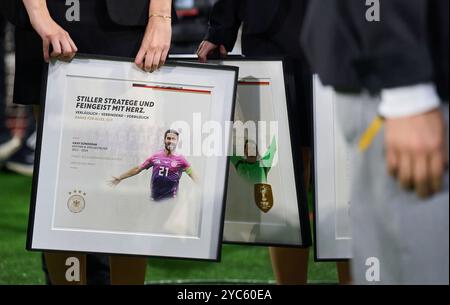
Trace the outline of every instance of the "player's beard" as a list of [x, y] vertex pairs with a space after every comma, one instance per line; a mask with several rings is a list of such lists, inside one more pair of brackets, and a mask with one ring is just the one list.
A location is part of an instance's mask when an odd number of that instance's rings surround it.
[[175, 150], [176, 146], [176, 144], [166, 144], [165, 147], [167, 151], [172, 152]]

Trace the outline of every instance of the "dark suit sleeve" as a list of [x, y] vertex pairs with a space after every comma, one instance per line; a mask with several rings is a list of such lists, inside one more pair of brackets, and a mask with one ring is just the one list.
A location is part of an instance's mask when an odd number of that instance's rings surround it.
[[373, 86], [376, 90], [378, 87], [386, 88], [406, 86], [433, 80], [433, 56], [428, 35], [428, 31], [433, 25], [432, 15], [429, 14], [429, 0], [390, 0], [381, 2], [380, 22], [367, 22], [364, 18], [360, 18], [360, 13], [364, 13], [367, 8], [363, 6], [363, 11], [358, 10], [353, 3], [349, 11], [352, 17], [353, 23], [357, 26], [358, 42], [362, 51], [353, 63], [358, 74], [369, 88]]
[[241, 0], [218, 0], [214, 5], [210, 16], [208, 32], [205, 37], [206, 40], [217, 45], [224, 45], [228, 52], [232, 50], [237, 39], [238, 32], [242, 21], [240, 17], [240, 4]]
[[[368, 22], [365, 17], [368, 8], [363, 1], [341, 0], [322, 0], [320, 1], [311, 1], [304, 27], [302, 43], [314, 71], [318, 73], [325, 84], [344, 89], [360, 89], [365, 88], [375, 93], [384, 88], [388, 88], [406, 86], [433, 81], [436, 77], [435, 62], [442, 64], [447, 63], [446, 71], [440, 73], [444, 75], [448, 73], [448, 0], [397, 0], [381, 1], [380, 22]], [[438, 28], [442, 33], [440, 38], [430, 39], [430, 33], [436, 34]], [[438, 46], [432, 46], [433, 41]]]

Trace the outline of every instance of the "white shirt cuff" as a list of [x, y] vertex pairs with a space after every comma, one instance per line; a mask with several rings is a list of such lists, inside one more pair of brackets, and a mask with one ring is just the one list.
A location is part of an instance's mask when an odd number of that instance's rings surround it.
[[379, 106], [379, 113], [382, 117], [391, 118], [411, 116], [427, 112], [437, 108], [440, 106], [441, 102], [434, 85], [430, 83], [424, 83], [426, 84], [421, 84], [382, 90], [381, 95], [381, 103]]

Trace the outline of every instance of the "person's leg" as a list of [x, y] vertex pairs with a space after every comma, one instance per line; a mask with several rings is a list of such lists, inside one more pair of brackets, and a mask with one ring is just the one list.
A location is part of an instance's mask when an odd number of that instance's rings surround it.
[[309, 252], [309, 248], [293, 248], [273, 247], [269, 247], [269, 252], [271, 257], [272, 267], [276, 280], [277, 284], [282, 285], [305, 285], [307, 282], [308, 266]]
[[111, 281], [110, 280], [110, 275], [109, 256], [104, 254], [98, 254], [93, 253], [93, 254], [86, 254], [87, 262], [87, 269], [86, 273], [87, 281], [87, 285], [109, 285]]
[[[110, 285], [109, 266], [109, 256], [101, 254], [86, 254], [86, 285]], [[43, 252], [41, 256], [42, 270], [44, 273], [45, 281], [46, 285], [52, 285], [50, 278], [44, 253]]]
[[[86, 255], [64, 252], [44, 252], [45, 261], [50, 279], [52, 285], [86, 285]], [[79, 265], [73, 263], [73, 261], [69, 258], [75, 258], [77, 263], [79, 263]], [[78, 278], [80, 280], [69, 281], [72, 277]]]
[[[282, 285], [306, 285], [308, 276], [309, 248], [297, 248], [275, 247], [269, 247], [269, 253], [271, 258], [272, 268], [277, 284]], [[310, 157], [308, 147], [302, 147], [301, 152], [303, 164], [303, 179], [305, 190], [309, 190], [310, 180], [309, 172], [310, 162]]]
[[35, 153], [36, 145], [36, 125], [31, 106], [27, 105], [25, 111], [27, 118], [27, 126], [24, 133], [21, 143], [20, 148], [13, 154], [8, 158], [4, 166], [9, 170], [13, 172], [28, 176], [32, 176], [34, 168]]
[[33, 107], [30, 105], [29, 104], [26, 108], [27, 126], [24, 132], [24, 139], [27, 139], [35, 134], [37, 125], [36, 123], [36, 119], [34, 114]]
[[123, 256], [115, 255], [110, 257], [110, 277], [112, 285], [143, 285], [145, 282], [145, 277], [147, 265], [147, 257], [141, 257]]
[[347, 262], [338, 262], [336, 263], [337, 267], [337, 269], [339, 284], [344, 285], [348, 285], [352, 283], [351, 277], [350, 262], [346, 261]]
[[[309, 248], [296, 248], [274, 247], [269, 247], [269, 253], [271, 258], [272, 268], [277, 284], [282, 285], [306, 285], [308, 276]], [[302, 156], [304, 173], [303, 177], [305, 185], [305, 189], [308, 190], [310, 183], [309, 184], [310, 179], [309, 170], [307, 170], [310, 166], [310, 157], [308, 148], [303, 147], [301, 151]]]
[[[365, 153], [357, 151], [357, 145], [359, 138], [377, 114], [379, 100], [362, 96], [338, 95], [336, 103], [340, 125], [344, 132], [348, 143], [356, 153], [352, 186], [351, 208], [353, 257], [352, 264], [352, 277], [355, 284], [448, 284], [449, 276], [449, 205], [448, 169], [446, 174], [442, 191], [427, 200], [419, 199], [415, 193], [403, 190], [387, 172], [384, 153], [384, 133], [380, 132]], [[448, 126], [448, 104], [444, 110]]]
[[[365, 275], [367, 270], [366, 260], [372, 258], [386, 260], [381, 266], [382, 284], [394, 284], [399, 280], [398, 267], [399, 244], [392, 243], [386, 244], [382, 241], [395, 231], [396, 221], [393, 210], [385, 203], [390, 201], [387, 197], [382, 200], [375, 199], [390, 188], [385, 181], [381, 182], [379, 177], [372, 170], [372, 163], [385, 168], [385, 164], [380, 164], [381, 156], [376, 156], [376, 160], [369, 160], [363, 161], [363, 154], [357, 151], [357, 147], [359, 139], [376, 115], [377, 102], [373, 100], [371, 105], [367, 96], [359, 95], [344, 95], [338, 94], [336, 98], [336, 108], [339, 126], [341, 128], [347, 144], [354, 153], [355, 158], [353, 162], [351, 188], [351, 209], [350, 209], [352, 229], [352, 276], [355, 284], [367, 284]], [[375, 142], [364, 154], [370, 153], [375, 156], [372, 152]], [[381, 141], [382, 134], [378, 134], [376, 140]]]

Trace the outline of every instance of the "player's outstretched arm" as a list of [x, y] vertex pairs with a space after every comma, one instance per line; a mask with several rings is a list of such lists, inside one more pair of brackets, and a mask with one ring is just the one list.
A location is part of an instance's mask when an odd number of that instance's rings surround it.
[[115, 186], [119, 184], [122, 180], [132, 177], [138, 174], [144, 170], [140, 167], [138, 166], [131, 169], [118, 177], [112, 177], [113, 179], [109, 181], [109, 183], [111, 186]]
[[263, 157], [261, 159], [263, 166], [266, 167], [271, 168], [273, 163], [274, 157], [277, 150], [277, 144], [276, 139], [277, 138], [273, 137], [270, 145], [267, 151]]
[[189, 168], [185, 171], [188, 176], [196, 183], [198, 183], [199, 180], [198, 179], [194, 173], [192, 169], [193, 168]]

